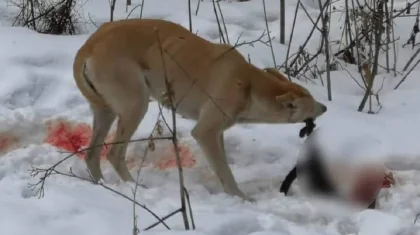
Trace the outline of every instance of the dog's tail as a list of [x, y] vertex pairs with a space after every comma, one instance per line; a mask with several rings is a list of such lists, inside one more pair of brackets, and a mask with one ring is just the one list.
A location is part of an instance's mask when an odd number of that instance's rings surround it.
[[85, 98], [92, 104], [98, 106], [105, 106], [106, 102], [98, 91], [95, 85], [94, 78], [95, 75], [94, 70], [92, 63], [91, 58], [83, 57], [80, 53], [76, 57], [73, 67], [73, 74], [77, 85]]

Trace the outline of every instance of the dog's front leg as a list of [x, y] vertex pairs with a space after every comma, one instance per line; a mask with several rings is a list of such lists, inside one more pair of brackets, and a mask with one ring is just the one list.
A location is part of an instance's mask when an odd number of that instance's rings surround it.
[[238, 187], [227, 161], [224, 148], [223, 132], [231, 125], [232, 121], [221, 112], [220, 109], [217, 109], [214, 104], [207, 104], [202, 110], [198, 121], [191, 133], [198, 143], [199, 146], [203, 152], [210, 166], [217, 175], [221, 182], [226, 193], [236, 196], [248, 201], [254, 201], [254, 199], [246, 196]]

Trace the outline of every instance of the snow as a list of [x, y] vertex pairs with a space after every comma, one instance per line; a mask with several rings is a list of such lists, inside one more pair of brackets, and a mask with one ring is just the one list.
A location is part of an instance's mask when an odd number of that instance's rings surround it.
[[[160, 225], [142, 234], [171, 235], [249, 235], [382, 234], [420, 234], [420, 222], [413, 223], [420, 210], [420, 147], [417, 134], [420, 130], [420, 95], [419, 68], [415, 69], [397, 90], [393, 89], [403, 76], [399, 74], [395, 77], [381, 69], [374, 90], [380, 89], [383, 78], [383, 87], [379, 94], [382, 107], [378, 114], [372, 115], [356, 111], [364, 92], [354, 81], [351, 76], [360, 82], [357, 67], [340, 62], [345, 69], [331, 72], [333, 102], [327, 101], [327, 89], [316, 79], [316, 83], [293, 80], [309, 89], [316, 99], [328, 106], [328, 112], [317, 121], [320, 142], [333, 156], [359, 160], [377, 158], [385, 160], [399, 182], [395, 188], [384, 189], [379, 196], [379, 209], [342, 213], [338, 209], [316, 206], [299, 194], [298, 187], [293, 187], [294, 194], [286, 198], [278, 192], [281, 181], [296, 162], [303, 143], [297, 136], [302, 124], [278, 125], [238, 125], [225, 132], [225, 145], [230, 165], [241, 190], [256, 199], [256, 203], [243, 202], [224, 193], [215, 177], [208, 168], [200, 150], [189, 132], [194, 123], [177, 116], [180, 142], [188, 146], [197, 158], [197, 165], [184, 171], [197, 229], [193, 231], [185, 231], [180, 213], [166, 221], [171, 231]], [[46, 123], [49, 119], [91, 124], [92, 118], [88, 105], [75, 85], [72, 74], [72, 64], [75, 53], [95, 28], [88, 16], [98, 25], [109, 20], [109, 6], [107, 1], [92, 0], [79, 2], [80, 11], [85, 20], [79, 25], [83, 34], [75, 36], [55, 36], [39, 34], [28, 29], [10, 26], [15, 9], [5, 3], [0, 4], [0, 135], [12, 135], [18, 141], [5, 152], [0, 152], [0, 220], [1, 234], [16, 235], [83, 234], [96, 235], [132, 234], [133, 220], [133, 203], [101, 187], [79, 179], [55, 175], [46, 180], [44, 197], [39, 199], [27, 184], [38, 182], [39, 175], [31, 178], [30, 167], [46, 168], [68, 155], [42, 141], [47, 134]], [[140, 173], [141, 182], [148, 188], [138, 188], [136, 199], [161, 217], [179, 208], [178, 174], [175, 168], [165, 170], [145, 166]], [[257, 39], [266, 27], [261, 1], [252, 0], [248, 2], [220, 1], [231, 44], [241, 35], [241, 42]], [[177, 22], [188, 28], [187, 1], [175, 0], [145, 0], [143, 18], [158, 18]], [[211, 1], [202, 1], [197, 16], [193, 14], [193, 31], [210, 41], [219, 42], [218, 30]], [[266, 0], [268, 20], [277, 64], [284, 63], [287, 47], [279, 43], [279, 0]], [[410, 47], [402, 48], [401, 40], [410, 34], [413, 20], [401, 17], [395, 21], [396, 35], [402, 35], [398, 44], [397, 67], [399, 72], [414, 52]], [[250, 55], [252, 63], [261, 68], [273, 66], [270, 48], [261, 43], [255, 43], [253, 47], [246, 44], [238, 49], [245, 56]], [[313, 25], [304, 12], [300, 11], [290, 53], [295, 53], [306, 38]], [[121, 183], [106, 161], [102, 166], [105, 177], [105, 185], [132, 198], [132, 185]], [[149, 111], [132, 139], [147, 137], [151, 132], [159, 112], [157, 104], [152, 101]], [[65, 173], [71, 167], [75, 174], [86, 177], [84, 161], [73, 156], [57, 168]], [[344, 18], [339, 12], [332, 15], [331, 40], [339, 40], [341, 36], [340, 26]], [[137, 223], [140, 230], [157, 221], [148, 213], [137, 206]], [[288, 0], [286, 4], [286, 36], [288, 44], [296, 0]], [[301, 0], [314, 19], [319, 11], [317, 0]], [[117, 1], [115, 19], [123, 19], [127, 17], [124, 1]], [[138, 157], [145, 147], [145, 143], [133, 143], [129, 149], [129, 155]], [[308, 44], [309, 51], [315, 52], [320, 44], [319, 32], [316, 32]], [[156, 142], [157, 151], [150, 153], [149, 159], [157, 158], [168, 142]], [[394, 0], [398, 10], [405, 6], [406, 1]], [[141, 10], [137, 8], [130, 17], [138, 17]], [[334, 6], [341, 7], [344, 1], [335, 1]], [[142, 1], [134, 0], [130, 10]], [[196, 10], [197, 2], [192, 1], [192, 10]], [[165, 116], [170, 120], [170, 112], [164, 111]], [[375, 99], [373, 109], [378, 110]], [[385, 56], [380, 60], [383, 65]]]

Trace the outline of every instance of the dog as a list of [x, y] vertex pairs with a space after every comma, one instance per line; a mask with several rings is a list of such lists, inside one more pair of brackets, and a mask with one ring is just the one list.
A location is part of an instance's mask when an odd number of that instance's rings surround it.
[[[170, 98], [177, 114], [197, 121], [190, 133], [198, 144], [210, 166], [217, 175], [226, 193], [250, 201], [254, 201], [240, 190], [228, 165], [224, 148], [223, 132], [237, 123], [300, 123], [306, 119], [319, 117], [327, 111], [327, 107], [314, 99], [310, 92], [303, 87], [258, 68], [251, 64], [231, 45], [210, 42], [192, 33], [182, 26], [169, 21], [154, 19], [130, 19], [104, 23], [86, 41], [76, 53], [73, 66], [73, 75], [78, 88], [89, 103], [93, 114], [93, 132], [85, 160], [88, 169], [94, 181], [99, 181], [103, 176], [99, 165], [100, 148], [92, 148], [102, 144], [114, 120], [119, 117], [114, 141], [122, 144], [112, 145], [107, 158], [123, 182], [134, 181], [124, 161], [128, 142], [147, 112], [150, 97], [164, 105]], [[170, 97], [161, 95], [171, 93]]]

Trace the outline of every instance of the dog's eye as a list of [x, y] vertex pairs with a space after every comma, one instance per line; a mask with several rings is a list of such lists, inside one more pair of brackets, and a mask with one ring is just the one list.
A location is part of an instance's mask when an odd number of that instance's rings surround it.
[[293, 109], [297, 108], [296, 107], [294, 104], [290, 103], [289, 102], [286, 106], [286, 108]]

